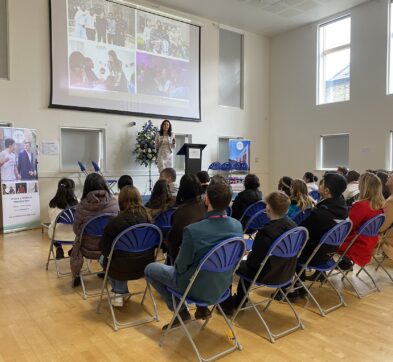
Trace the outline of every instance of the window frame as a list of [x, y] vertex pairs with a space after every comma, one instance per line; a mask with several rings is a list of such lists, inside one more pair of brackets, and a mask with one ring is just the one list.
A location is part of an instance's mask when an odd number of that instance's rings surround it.
[[[325, 73], [324, 67], [326, 62], [324, 60], [327, 55], [333, 54], [344, 50], [349, 49], [350, 55], [351, 58], [352, 29], [352, 17], [350, 11], [335, 17], [322, 22], [317, 25], [317, 63], [316, 86], [316, 106], [350, 101], [351, 66], [349, 72], [349, 97], [348, 99], [330, 102], [326, 102], [326, 95], [324, 91], [325, 85], [326, 84]], [[327, 49], [322, 51], [321, 36], [321, 29], [325, 26], [341, 21], [348, 18], [349, 18], [351, 23], [350, 26], [350, 43]], [[322, 94], [324, 97], [322, 100]]]
[[[317, 170], [324, 171], [334, 171], [336, 170], [338, 166], [344, 166], [340, 163], [335, 167], [334, 168], [324, 167], [323, 162], [323, 148], [324, 138], [336, 136], [348, 136], [348, 164], [349, 162], [349, 149], [350, 133], [348, 133], [342, 132], [344, 133], [339, 133], [323, 134], [319, 136], [319, 158], [317, 162]], [[349, 165], [345, 166], [349, 168]]]

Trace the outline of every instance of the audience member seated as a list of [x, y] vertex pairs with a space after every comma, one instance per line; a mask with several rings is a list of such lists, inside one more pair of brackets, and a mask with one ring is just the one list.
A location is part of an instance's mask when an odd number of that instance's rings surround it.
[[[277, 191], [270, 194], [266, 197], [266, 211], [271, 221], [258, 231], [253, 243], [252, 249], [248, 255], [246, 260], [241, 261], [238, 271], [241, 274], [251, 279], [254, 278], [264, 259], [267, 255], [270, 247], [274, 241], [284, 233], [297, 226], [291, 219], [286, 216], [290, 202], [290, 200], [286, 194], [280, 191]], [[261, 272], [258, 279], [259, 282], [268, 282], [271, 284], [280, 284], [288, 280], [294, 274], [297, 262], [297, 256], [293, 257], [290, 263], [285, 259], [273, 256], [265, 266]], [[221, 304], [226, 314], [231, 315], [241, 302], [244, 296], [244, 291], [240, 282], [238, 282], [237, 293], [232, 297], [228, 299]], [[244, 280], [247, 289], [250, 285], [248, 282]]]
[[178, 207], [173, 216], [172, 227], [168, 235], [168, 239], [165, 243], [171, 257], [176, 258], [182, 243], [183, 233], [185, 227], [202, 219], [206, 216], [206, 209], [201, 197], [201, 185], [197, 177], [192, 174], [187, 174], [181, 178], [179, 190], [177, 196], [176, 203]]
[[196, 175], [198, 178], [201, 184], [202, 188], [202, 193], [205, 194], [210, 181], [210, 177], [207, 171], [199, 171]]
[[337, 173], [345, 177], [346, 179], [349, 170], [348, 169], [347, 167], [343, 166], [338, 166], [336, 172]]
[[346, 178], [347, 180], [347, 188], [343, 194], [344, 199], [346, 200], [346, 205], [350, 206], [356, 201], [359, 195], [359, 182], [358, 182], [360, 175], [357, 171], [353, 170], [352, 170], [350, 171], [349, 171]]
[[388, 199], [390, 195], [389, 187], [386, 184], [389, 176], [387, 172], [379, 170], [376, 175], [377, 175], [380, 180], [382, 184], [382, 193], [385, 199]]
[[309, 196], [306, 183], [302, 180], [298, 179], [294, 179], [291, 184], [291, 189], [290, 204], [287, 215], [291, 218], [295, 215], [300, 211], [303, 211], [308, 208], [313, 208], [316, 204], [314, 200]]
[[289, 198], [291, 194], [290, 190], [292, 179], [292, 178], [287, 176], [283, 176], [279, 181], [278, 185], [278, 189], [279, 191], [283, 191]]
[[175, 169], [171, 168], [166, 168], [160, 172], [160, 178], [165, 180], [167, 181], [169, 186], [169, 190], [172, 196], [175, 197], [177, 196], [178, 190], [179, 188], [176, 182], [177, 175]]
[[[143, 223], [151, 223], [152, 220], [147, 210], [142, 204], [141, 196], [136, 187], [128, 185], [122, 188], [119, 195], [119, 203], [120, 213], [109, 221], [105, 229], [99, 244], [99, 248], [102, 253], [100, 261], [105, 270], [113, 241], [124, 230], [131, 226]], [[154, 261], [154, 250], [150, 250], [146, 252], [134, 253], [130, 253], [117, 250], [113, 254], [109, 271], [109, 280], [112, 286], [112, 291], [117, 295], [112, 301], [112, 305], [118, 307], [122, 307], [124, 302], [123, 295], [129, 293], [127, 281], [139, 279], [144, 276], [144, 270], [147, 265]]]
[[247, 208], [249, 206], [258, 201], [262, 200], [262, 193], [259, 189], [260, 185], [259, 178], [254, 174], [249, 174], [245, 177], [244, 184], [245, 190], [239, 193], [236, 197], [233, 203], [232, 208], [232, 217], [238, 220], [242, 219], [241, 222], [244, 228], [249, 218], [242, 218], [244, 212]]
[[119, 210], [117, 200], [111, 195], [106, 182], [102, 176], [96, 173], [91, 173], [86, 178], [84, 185], [81, 202], [77, 205], [73, 227], [76, 237], [74, 246], [72, 250], [70, 262], [73, 279], [73, 286], [80, 285], [79, 273], [83, 264], [83, 259], [82, 255], [88, 258], [95, 259], [99, 259], [101, 252], [99, 248], [100, 237], [86, 236], [81, 241], [79, 238], [83, 225], [92, 218], [104, 213], [108, 213], [117, 214]]
[[221, 175], [214, 175], [210, 180], [210, 181], [209, 185], [220, 184], [220, 183], [226, 185], [230, 187], [229, 183], [228, 182], [226, 178]]
[[390, 191], [391, 195], [385, 202], [384, 206], [385, 220], [383, 224], [380, 229], [380, 233], [382, 234], [381, 242], [381, 246], [383, 251], [385, 255], [391, 259], [393, 259], [393, 227], [392, 229], [393, 221], [393, 174], [388, 179], [386, 184]]
[[[75, 188], [75, 184], [73, 180], [66, 178], [62, 178], [58, 183], [58, 187], [55, 196], [50, 200], [49, 204], [48, 211], [50, 222], [48, 230], [48, 235], [50, 239], [52, 239], [54, 230], [55, 221], [57, 217], [63, 210], [78, 204], [78, 201], [74, 193]], [[72, 225], [58, 224], [56, 227], [56, 239], [63, 241], [69, 241], [71, 242], [75, 240], [75, 234]], [[56, 259], [60, 259], [64, 258], [64, 251], [61, 244], [55, 242], [54, 245], [56, 249]]]
[[127, 175], [122, 175], [118, 180], [117, 185], [119, 192], [120, 192], [123, 187], [128, 186], [133, 186], [133, 180], [131, 176]]
[[[242, 227], [239, 221], [225, 215], [225, 210], [231, 200], [231, 191], [228, 185], [219, 183], [214, 185], [209, 185], [205, 201], [208, 208], [207, 217], [203, 220], [188, 226], [184, 229], [183, 242], [174, 266], [168, 266], [161, 263], [152, 263], [145, 268], [145, 277], [163, 298], [169, 309], [173, 311], [172, 297], [166, 288], [170, 287], [180, 292], [184, 292], [201, 259], [205, 256], [207, 252], [220, 242], [231, 237], [243, 237]], [[233, 269], [220, 273], [211, 273], [206, 271], [200, 274], [190, 291], [189, 296], [207, 303], [215, 302], [231, 285], [232, 281]], [[210, 311], [206, 308], [196, 308], [195, 319], [209, 319]], [[192, 318], [184, 305], [180, 312], [180, 316], [185, 322]], [[179, 321], [175, 319], [174, 326], [179, 325]], [[181, 181], [180, 190], [182, 185]]]
[[318, 191], [318, 186], [316, 182], [318, 181], [318, 177], [314, 175], [314, 174], [310, 172], [306, 172], [303, 177], [303, 181], [306, 183], [308, 192], [309, 193], [312, 191]]
[[[301, 226], [305, 227], [309, 233], [309, 238], [299, 258], [300, 262], [305, 263], [318, 245], [322, 236], [330, 229], [337, 224], [338, 220], [345, 220], [348, 216], [348, 210], [342, 195], [346, 188], [346, 180], [343, 176], [336, 173], [326, 173], [323, 177], [320, 183], [319, 189], [322, 199], [311, 212], [310, 216], [302, 222]], [[328, 245], [323, 245], [314, 256], [311, 263], [315, 265], [323, 264], [328, 261], [333, 253], [336, 252], [336, 247]], [[304, 290], [300, 289], [288, 295], [293, 301], [298, 297], [303, 297], [308, 293]], [[300, 278], [304, 278], [304, 275]]]
[[[360, 192], [359, 197], [359, 201], [355, 202], [349, 212], [349, 217], [353, 224], [351, 232], [339, 249], [339, 253], [343, 253], [347, 248], [361, 225], [373, 217], [383, 212], [382, 208], [384, 203], [384, 199], [382, 193], [382, 185], [380, 180], [376, 175], [369, 173], [365, 173], [360, 176], [359, 183], [359, 188]], [[378, 237], [363, 236], [361, 235], [356, 240], [339, 264], [340, 268], [344, 270], [350, 270], [355, 262], [358, 266], [364, 266], [371, 260], [374, 249], [378, 241]]]
[[174, 197], [170, 194], [169, 187], [167, 181], [163, 179], [159, 179], [155, 184], [153, 188], [151, 196], [149, 200], [145, 205], [148, 209], [151, 216], [154, 218], [161, 213], [174, 206], [175, 202]]

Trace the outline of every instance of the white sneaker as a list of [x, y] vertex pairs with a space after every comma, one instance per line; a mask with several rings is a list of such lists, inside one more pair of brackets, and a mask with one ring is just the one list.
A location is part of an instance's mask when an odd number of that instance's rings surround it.
[[123, 296], [124, 295], [115, 293], [115, 297], [111, 299], [111, 302], [112, 306], [117, 307], [123, 307], [124, 305], [124, 301]]

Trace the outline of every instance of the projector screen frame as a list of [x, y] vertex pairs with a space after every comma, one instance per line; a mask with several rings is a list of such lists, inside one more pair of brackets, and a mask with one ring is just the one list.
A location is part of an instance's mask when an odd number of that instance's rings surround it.
[[[141, 11], [165, 18], [177, 21], [192, 26], [199, 28], [198, 45], [198, 86], [199, 90], [198, 94], [199, 100], [198, 118], [175, 116], [162, 114], [138, 112], [134, 112], [111, 109], [75, 106], [53, 103], [53, 40], [52, 17], [52, 0], [48, 0], [49, 6], [49, 26], [50, 34], [49, 32], [50, 52], [50, 98], [48, 108], [53, 109], [60, 109], [90, 112], [96, 113], [113, 114], [127, 116], [148, 118], [165, 119], [197, 122], [201, 122], [202, 118], [201, 111], [202, 107], [201, 106], [201, 33], [202, 27], [199, 25], [177, 19], [177, 18], [163, 15], [158, 12], [151, 11], [144, 9], [142, 10], [130, 4], [129, 7], [139, 11]], [[124, 6], [129, 6], [110, 0], [106, 0], [104, 1], [109, 2]]]

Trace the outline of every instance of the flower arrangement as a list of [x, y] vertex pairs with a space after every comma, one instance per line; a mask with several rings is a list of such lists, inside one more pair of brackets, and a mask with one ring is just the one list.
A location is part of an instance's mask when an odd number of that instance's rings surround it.
[[151, 167], [151, 163], [157, 163], [157, 151], [155, 147], [155, 137], [158, 132], [158, 128], [152, 124], [150, 120], [143, 125], [142, 130], [137, 133], [135, 149], [134, 149], [133, 153], [136, 154], [136, 161], [141, 165], [147, 167]]

